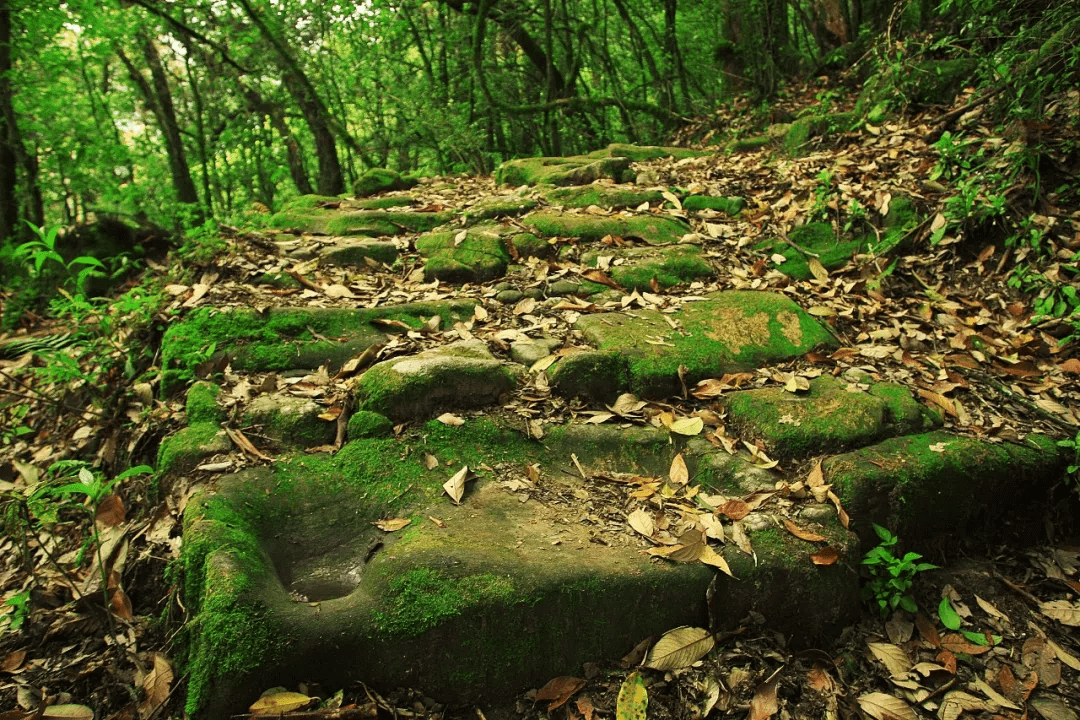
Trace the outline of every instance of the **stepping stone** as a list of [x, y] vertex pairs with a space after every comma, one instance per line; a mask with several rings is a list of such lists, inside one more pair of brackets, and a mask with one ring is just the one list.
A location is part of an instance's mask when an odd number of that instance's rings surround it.
[[589, 153], [588, 157], [624, 157], [636, 162], [640, 162], [671, 157], [676, 160], [689, 158], [711, 156], [716, 151], [670, 146], [643, 146], [621, 143], [612, 143], [605, 148]]
[[526, 195], [515, 192], [510, 194], [485, 197], [465, 210], [462, 214], [468, 222], [472, 222], [506, 216], [515, 217], [526, 213], [534, 209], [538, 204], [536, 200]]
[[417, 355], [400, 357], [381, 362], [366, 370], [356, 385], [357, 408], [380, 413], [396, 421], [422, 418], [443, 410], [476, 407], [497, 402], [502, 394], [514, 389], [525, 368], [505, 364], [492, 356], [485, 343], [479, 340], [468, 340], [421, 352]]
[[318, 255], [321, 265], [327, 265], [343, 267], [367, 267], [370, 260], [386, 264], [391, 264], [398, 258], [399, 250], [393, 242], [368, 239], [340, 238], [323, 246]]
[[245, 429], [254, 426], [259, 436], [267, 438], [280, 448], [302, 448], [323, 446], [334, 442], [337, 430], [336, 422], [328, 422], [318, 417], [325, 410], [311, 399], [275, 393], [261, 395], [252, 400], [243, 411], [242, 420]]
[[831, 484], [852, 519], [852, 527], [868, 545], [878, 542], [871, 523], [881, 524], [903, 538], [918, 538], [921, 545], [946, 537], [960, 538], [972, 532], [976, 535], [1014, 533], [1026, 527], [1032, 542], [1043, 535], [1044, 500], [1051, 485], [1059, 481], [1067, 460], [1051, 438], [1030, 433], [1022, 443], [985, 441], [940, 431], [888, 439], [877, 444], [824, 460], [822, 467], [827, 482]]
[[366, 171], [353, 183], [353, 194], [358, 197], [364, 197], [382, 192], [401, 190], [406, 190], [416, 185], [417, 181], [410, 177], [404, 177], [395, 171], [382, 168], [371, 168]]
[[469, 228], [425, 234], [416, 240], [416, 250], [426, 259], [424, 273], [427, 280], [438, 279], [442, 281], [460, 284], [468, 282], [482, 282], [503, 276], [511, 259], [507, 244], [507, 237], [517, 233], [516, 229], [491, 223], [486, 223]]
[[692, 232], [689, 225], [670, 216], [649, 214], [600, 216], [584, 214], [569, 214], [546, 210], [533, 213], [525, 217], [522, 222], [538, 235], [549, 237], [576, 237], [584, 240], [595, 241], [609, 235], [618, 237], [639, 239], [650, 245], [678, 244], [682, 237]]
[[829, 376], [823, 376], [810, 381], [808, 391], [792, 393], [782, 388], [756, 389], [732, 393], [724, 399], [728, 417], [740, 437], [750, 440], [761, 439], [771, 457], [786, 459], [865, 445], [884, 437], [920, 433], [941, 425], [941, 417], [914, 400], [906, 387], [891, 383], [874, 383], [865, 391], [858, 386]]
[[633, 179], [633, 174], [630, 169], [631, 159], [624, 157], [601, 157], [571, 156], [569, 157], [548, 157], [528, 158], [506, 161], [496, 170], [495, 177], [496, 184], [513, 186], [545, 184], [558, 185], [586, 185], [600, 179], [610, 179], [618, 183], [627, 182]]
[[545, 190], [539, 189], [548, 204], [571, 208], [584, 208], [595, 205], [602, 208], [617, 209], [639, 206], [643, 203], [649, 203], [655, 207], [664, 203], [665, 199], [659, 190], [641, 190], [631, 186], [608, 186], [594, 183], [590, 185], [551, 188]]
[[670, 247], [625, 248], [586, 252], [582, 255], [581, 263], [590, 267], [597, 267], [601, 257], [613, 258], [610, 267], [610, 276], [621, 286], [629, 290], [650, 291], [654, 284], [664, 289], [695, 280], [712, 277], [714, 272], [712, 267], [704, 258], [700, 248], [687, 245]]
[[548, 370], [552, 387], [563, 396], [579, 395], [609, 400], [621, 392], [630, 391], [642, 397], [663, 397], [680, 393], [679, 366], [685, 367], [684, 380], [689, 386], [703, 379], [795, 358], [819, 346], [837, 346], [834, 336], [786, 296], [770, 292], [734, 291], [717, 293], [702, 301], [686, 303], [675, 313], [665, 314], [652, 310], [582, 315], [574, 326], [594, 349], [566, 356]]
[[[710, 609], [719, 629], [733, 628], [753, 610], [797, 645], [851, 621], [858, 611], [857, 545], [838, 525], [806, 525], [826, 537], [842, 558], [834, 567], [816, 567], [808, 556], [817, 546], [780, 531], [762, 514], [759, 530], [747, 530], [754, 557], [729, 544], [714, 547], [740, 575], [739, 581], [715, 581], [710, 608], [705, 597], [716, 571], [703, 563], [651, 559], [641, 551], [654, 546], [629, 530], [624, 513], [611, 510], [609, 480], [585, 480], [557, 469], [571, 464], [560, 436], [575, 426], [553, 429], [552, 450], [484, 419], [451, 428], [433, 421], [406, 437], [351, 441], [336, 456], [300, 455], [223, 478], [187, 504], [183, 550], [185, 606], [192, 612], [187, 712], [193, 718], [227, 717], [250, 704], [268, 687], [312, 680], [336, 688], [360, 679], [376, 687], [414, 686], [446, 703], [499, 702], [557, 676], [579, 674], [583, 664], [622, 657], [639, 641], [685, 624], [705, 628]], [[657, 450], [649, 457], [670, 463], [675, 453], [664, 430], [639, 429], [637, 447]], [[468, 485], [458, 507], [445, 495], [441, 485], [464, 465], [484, 475]], [[538, 501], [524, 479], [524, 465], [538, 463], [545, 497], [572, 497], [576, 506]], [[613, 449], [602, 469], [641, 474], [642, 467]], [[386, 534], [371, 523], [395, 516], [412, 520], [404, 530]], [[481, 467], [503, 468], [502, 483]], [[425, 453], [440, 461], [434, 470], [425, 468]], [[711, 514], [681, 499], [693, 513]], [[693, 467], [705, 460], [691, 455]]]
[[737, 216], [747, 204], [743, 198], [733, 197], [719, 197], [696, 195], [684, 198], [681, 202], [684, 210], [692, 212], [704, 210], [712, 210], [725, 213], [730, 216]]
[[451, 212], [422, 212], [371, 210], [348, 211], [311, 209], [307, 210], [284, 210], [271, 217], [270, 226], [277, 229], [328, 235], [350, 235], [389, 236], [403, 233], [429, 231], [452, 220], [455, 214]]
[[196, 367], [210, 359], [220, 359], [227, 355], [233, 368], [239, 371], [277, 371], [293, 369], [313, 370], [325, 364], [334, 371], [350, 358], [386, 338], [387, 334], [405, 331], [401, 324], [414, 329], [420, 329], [425, 321], [436, 315], [441, 318], [442, 328], [472, 316], [475, 301], [456, 301], [411, 303], [367, 309], [322, 308], [271, 308], [263, 313], [247, 308], [220, 310], [207, 308], [194, 310], [184, 320], [169, 327], [162, 340], [163, 382], [167, 387], [193, 379]]

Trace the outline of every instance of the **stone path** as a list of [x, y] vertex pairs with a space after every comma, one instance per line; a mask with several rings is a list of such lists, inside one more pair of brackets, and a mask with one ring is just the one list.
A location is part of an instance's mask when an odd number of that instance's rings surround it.
[[[617, 660], [644, 639], [681, 625], [734, 631], [752, 614], [799, 646], [820, 641], [859, 615], [858, 563], [877, 523], [922, 542], [1033, 520], [1009, 491], [1022, 481], [1029, 497], [1058, 476], [1062, 462], [1052, 441], [1034, 434], [1017, 443], [981, 441], [944, 431], [940, 413], [869, 372], [776, 374], [773, 387], [743, 387], [755, 370], [836, 351], [841, 343], [830, 328], [789, 295], [766, 291], [693, 291], [716, 272], [708, 238], [694, 231], [696, 214], [738, 214], [745, 199], [681, 194], [653, 185], [637, 161], [695, 154], [683, 149], [614, 146], [586, 157], [513, 161], [496, 178], [518, 187], [456, 209], [423, 207], [394, 176], [365, 178], [362, 199], [301, 197], [270, 219], [283, 258], [364, 273], [393, 264], [430, 286], [434, 298], [399, 302], [389, 286], [375, 307], [314, 308], [294, 301], [267, 308], [199, 307], [167, 330], [162, 351], [166, 386], [179, 387], [201, 377], [187, 393], [187, 427], [162, 444], [160, 469], [205, 482], [186, 510], [183, 559], [191, 657], [187, 710], [194, 717], [221, 717], [251, 704], [265, 688], [313, 679], [337, 687], [357, 680], [389, 686], [409, 684], [445, 701], [506, 698], [558, 675], [580, 674], [582, 663]], [[809, 230], [765, 252], [786, 253], [792, 273], [811, 272], [801, 249], [829, 249], [824, 265], [842, 264], [870, 238], [835, 248]], [[481, 335], [477, 327], [497, 311], [519, 319], [519, 325]], [[897, 202], [894, 234], [872, 239], [884, 253], [910, 223]], [[256, 280], [283, 289], [298, 282], [291, 274], [271, 273]], [[453, 287], [482, 284], [490, 291], [451, 299]], [[538, 308], [563, 314], [567, 327], [558, 333]], [[551, 271], [574, 263], [582, 272]]]

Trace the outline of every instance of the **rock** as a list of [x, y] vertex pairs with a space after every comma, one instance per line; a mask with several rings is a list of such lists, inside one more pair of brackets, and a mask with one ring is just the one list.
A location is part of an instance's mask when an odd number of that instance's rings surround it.
[[496, 300], [505, 304], [513, 304], [518, 302], [524, 297], [524, 293], [521, 291], [512, 289], [500, 290], [496, 295]]
[[217, 400], [221, 392], [221, 387], [213, 383], [203, 381], [192, 384], [187, 393], [185, 415], [188, 426], [207, 422], [220, 424], [225, 416], [225, 411], [218, 405]]
[[559, 340], [550, 338], [529, 338], [531, 339], [512, 342], [510, 348], [510, 358], [515, 362], [528, 367], [549, 355], [563, 343]]
[[333, 442], [336, 436], [336, 424], [318, 418], [323, 409], [311, 399], [276, 393], [261, 395], [248, 404], [243, 414], [244, 426], [257, 426], [259, 434], [270, 439], [279, 446], [288, 447], [313, 447], [325, 445]]
[[809, 391], [792, 393], [782, 388], [768, 388], [735, 392], [724, 399], [729, 419], [741, 437], [762, 440], [771, 457], [783, 460], [866, 445], [887, 436], [923, 432], [941, 424], [941, 419], [932, 411], [916, 402], [903, 386], [889, 383], [874, 384], [868, 393], [827, 375], [809, 381]]
[[313, 209], [309, 210], [284, 210], [274, 215], [270, 221], [270, 226], [277, 229], [318, 234], [348, 236], [352, 235], [389, 236], [411, 232], [421, 232], [431, 230], [452, 220], [455, 214], [449, 212], [426, 212], [371, 210], [347, 211]]
[[232, 443], [225, 432], [217, 423], [204, 421], [191, 424], [164, 440], [160, 446], [157, 457], [156, 470], [160, 473], [184, 474], [191, 471], [205, 460], [217, 454], [229, 452], [232, 448]]
[[789, 155], [796, 156], [808, 152], [807, 144], [811, 138], [832, 133], [848, 131], [859, 119], [858, 114], [851, 112], [838, 113], [800, 118], [791, 124], [784, 138], [784, 147]]
[[687, 211], [713, 210], [721, 212], [734, 217], [740, 213], [746, 204], [744, 198], [732, 197], [717, 197], [698, 195], [693, 195], [682, 200], [683, 209]]
[[576, 237], [584, 240], [595, 241], [609, 235], [627, 238], [637, 238], [651, 245], [677, 244], [683, 235], [690, 233], [690, 226], [670, 216], [644, 214], [640, 215], [626, 215], [598, 216], [582, 214], [566, 214], [546, 210], [533, 213], [525, 217], [522, 222], [536, 233], [543, 236]]
[[537, 201], [530, 197], [515, 192], [511, 194], [485, 197], [464, 211], [463, 216], [470, 222], [507, 216], [519, 216], [537, 207]]
[[636, 207], [646, 202], [654, 206], [660, 206], [666, 201], [658, 190], [642, 190], [632, 187], [592, 184], [579, 186], [552, 188], [543, 192], [543, 197], [549, 204], [571, 208], [585, 208], [594, 205], [603, 208], [619, 208]]
[[424, 235], [416, 240], [416, 250], [427, 259], [424, 270], [425, 278], [461, 284], [468, 282], [484, 282], [504, 275], [510, 259], [504, 236], [509, 230], [496, 224], [485, 224], [466, 229], [437, 232]]
[[583, 156], [551, 157], [527, 158], [507, 161], [501, 164], [495, 174], [496, 183], [502, 185], [535, 185], [543, 183], [554, 185], [586, 185], [600, 179], [606, 178], [619, 182], [627, 182], [632, 176], [630, 169], [630, 159], [623, 157], [611, 157], [595, 158]]
[[444, 410], [475, 407], [497, 402], [500, 395], [514, 388], [524, 369], [503, 363], [493, 357], [481, 340], [471, 340], [453, 343], [412, 356], [400, 357], [378, 363], [363, 374], [356, 386], [357, 408], [381, 413], [396, 421], [421, 418]]
[[610, 266], [610, 277], [627, 290], [650, 291], [654, 283], [663, 290], [685, 282], [712, 277], [714, 270], [704, 258], [700, 248], [682, 245], [673, 247], [607, 249], [603, 251], [591, 251], [582, 255], [581, 263], [591, 267], [596, 267], [601, 256], [615, 257]]
[[[678, 312], [664, 315], [654, 310], [635, 310], [633, 316], [623, 313], [600, 313], [581, 316], [574, 325], [597, 351], [567, 356], [549, 369], [552, 387], [565, 396], [580, 395], [611, 399], [616, 392], [629, 391], [643, 397], [662, 397], [680, 392], [678, 366], [685, 366], [684, 381], [691, 386], [702, 379], [748, 369], [802, 355], [817, 346], [836, 346], [836, 341], [826, 329], [785, 296], [769, 292], [733, 291], [714, 294], [708, 299], [683, 305]], [[665, 317], [679, 326], [676, 331]]]
[[342, 238], [323, 248], [319, 253], [320, 265], [367, 267], [369, 260], [387, 264], [392, 264], [398, 257], [398, 249], [393, 242], [364, 239], [348, 239]]
[[714, 154], [714, 150], [705, 150], [689, 148], [668, 146], [643, 146], [621, 143], [613, 143], [605, 148], [589, 153], [588, 157], [624, 157], [636, 162], [640, 162], [658, 159], [671, 158], [678, 160], [687, 158], [704, 157]]
[[363, 197], [382, 192], [408, 189], [416, 185], [416, 180], [409, 178], [405, 178], [395, 171], [379, 168], [371, 168], [363, 173], [355, 182], [353, 186], [353, 194], [358, 197]]
[[393, 433], [393, 423], [385, 416], [371, 411], [361, 410], [354, 413], [349, 419], [347, 427], [348, 440], [352, 441], [366, 438], [387, 437]]

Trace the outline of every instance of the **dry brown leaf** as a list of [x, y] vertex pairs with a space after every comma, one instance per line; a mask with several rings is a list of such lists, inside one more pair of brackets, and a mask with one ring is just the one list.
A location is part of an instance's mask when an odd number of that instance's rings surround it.
[[741, 520], [747, 516], [751, 510], [748, 504], [742, 500], [734, 499], [728, 501], [717, 508], [718, 512], [735, 521]]
[[989, 646], [983, 646], [972, 643], [961, 635], [955, 633], [951, 633], [941, 637], [941, 643], [943, 648], [955, 654], [960, 653], [966, 653], [972, 655], [977, 655], [989, 652], [992, 648]]
[[426, 469], [430, 471], [438, 467], [440, 463], [438, 459], [433, 455], [429, 453], [424, 453], [423, 457], [423, 461]]
[[594, 707], [593, 703], [589, 697], [586, 695], [579, 698], [576, 703], [577, 708], [579, 712], [583, 716], [583, 720], [593, 720], [594, 714]]
[[95, 522], [99, 528], [117, 526], [123, 523], [126, 517], [125, 507], [121, 498], [115, 494], [109, 494], [103, 498], [98, 507], [95, 516]]
[[689, 473], [684, 459], [681, 452], [674, 457], [669, 470], [669, 477], [672, 483], [676, 485], [685, 485], [689, 479]]
[[463, 418], [452, 413], [447, 412], [437, 417], [438, 422], [448, 426], [452, 426], [454, 427], [464, 425], [465, 421]]
[[60, 718], [66, 720], [93, 720], [94, 716], [93, 710], [87, 706], [76, 704], [60, 704], [47, 707], [39, 717], [43, 719]]
[[548, 708], [549, 712], [563, 705], [576, 693], [584, 687], [586, 683], [584, 679], [568, 676], [560, 676], [552, 679], [537, 691], [534, 698], [536, 702], [550, 701]]
[[685, 626], [666, 632], [650, 650], [645, 659], [644, 667], [659, 670], [671, 670], [689, 666], [701, 659], [713, 648], [715, 642], [710, 632], [702, 628]]
[[444, 489], [455, 505], [460, 505], [463, 496], [466, 480], [469, 473], [469, 468], [465, 466], [452, 476], [443, 486]]
[[904, 701], [892, 696], [883, 693], [875, 692], [860, 696], [857, 701], [861, 709], [876, 720], [919, 720], [918, 716], [912, 708]]
[[810, 542], [820, 542], [829, 540], [825, 536], [800, 528], [795, 523], [790, 520], [785, 518], [782, 523], [790, 533], [800, 539]]
[[912, 668], [912, 663], [903, 649], [896, 645], [889, 643], [868, 643], [868, 646], [874, 656], [885, 665], [887, 669], [893, 677], [897, 677], [905, 675]]
[[411, 523], [411, 519], [407, 518], [392, 518], [388, 519], [384, 519], [371, 523], [385, 532], [395, 532], [400, 530], [407, 526]]
[[697, 559], [704, 563], [717, 568], [727, 575], [733, 578], [735, 577], [731, 571], [729, 566], [724, 557], [718, 553], [709, 546], [705, 544]]
[[779, 709], [777, 698], [777, 689], [780, 671], [784, 668], [780, 668], [756, 688], [755, 693], [751, 701], [748, 720], [765, 720], [773, 716]]
[[655, 532], [655, 526], [652, 514], [643, 508], [639, 507], [627, 516], [628, 523], [632, 529], [651, 540]]
[[110, 606], [114, 614], [122, 619], [130, 621], [134, 619], [132, 603], [124, 591], [120, 587], [111, 588], [110, 597]]
[[840, 557], [840, 552], [835, 548], [831, 546], [826, 546], [811, 554], [811, 559], [813, 563], [817, 565], [828, 566], [835, 564]]
[[149, 718], [169, 697], [174, 677], [172, 668], [167, 659], [159, 653], [154, 653], [153, 658], [153, 666], [148, 674], [143, 679], [141, 685], [143, 693], [143, 698], [138, 707], [140, 718]]
[[1040, 603], [1039, 607], [1041, 612], [1047, 616], [1060, 622], [1065, 625], [1075, 627], [1080, 626], [1080, 608], [1067, 600], [1056, 600]]

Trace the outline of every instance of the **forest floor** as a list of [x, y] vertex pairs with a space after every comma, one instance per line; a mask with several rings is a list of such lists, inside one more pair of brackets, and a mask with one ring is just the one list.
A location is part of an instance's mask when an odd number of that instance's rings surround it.
[[[1080, 207], [1050, 197], [1038, 216], [1044, 227], [1043, 249], [1006, 247], [993, 223], [930, 243], [950, 191], [931, 176], [942, 154], [923, 140], [949, 108], [940, 108], [813, 140], [805, 155], [778, 158], [773, 148], [681, 160], [659, 159], [634, 166], [657, 186], [746, 199], [748, 207], [734, 219], [684, 214], [676, 201], [663, 211], [690, 220], [716, 274], [696, 282], [626, 294], [623, 305], [658, 306], [719, 290], [744, 289], [781, 291], [828, 323], [847, 351], [831, 357], [804, 357], [726, 381], [760, 387], [814, 375], [812, 367], [854, 368], [901, 384], [943, 416], [946, 429], [970, 437], [1011, 441], [1039, 432], [1065, 441], [1076, 436], [1080, 365], [1073, 346], [1059, 345], [1070, 325], [1050, 317], [1032, 324], [1033, 300], [1009, 283], [1020, 262], [1033, 274], [1055, 279], [1080, 245]], [[882, 616], [868, 604], [860, 621], [813, 649], [793, 648], [766, 624], [747, 623], [694, 666], [648, 675], [648, 715], [653, 718], [768, 717], [981, 718], [1076, 718], [1080, 708], [1079, 547], [1075, 545], [1076, 479], [1066, 479], [1046, 501], [1041, 540], [958, 536], [936, 546], [926, 559], [942, 568], [920, 573], [913, 591], [921, 613]], [[9, 620], [0, 640], [0, 717], [181, 718], [186, 678], [172, 663], [186, 612], [170, 565], [180, 555], [182, 515], [193, 492], [213, 479], [205, 469], [158, 487], [139, 477], [127, 479], [96, 513], [101, 530], [120, 526], [124, 556], [108, 589], [109, 610], [98, 598], [88, 520], [69, 507], [22, 518], [26, 503], [8, 503], [0, 582]], [[474, 298], [485, 308], [456, 331], [500, 347], [499, 333], [539, 324], [556, 337], [570, 337], [573, 318], [595, 310], [586, 299], [540, 304], [523, 295], [496, 302], [503, 279], [453, 285], [426, 278], [409, 233], [395, 238], [405, 262], [356, 269], [293, 259], [271, 251], [286, 236], [266, 229], [221, 229], [229, 250], [183, 284], [174, 267], [154, 265], [147, 272], [164, 279], [174, 311], [198, 307], [357, 306]], [[110, 458], [119, 453], [150, 462], [163, 435], [183, 424], [183, 398], [153, 399], [154, 389], [131, 386], [123, 427], [90, 411], [68, 412], [90, 394], [76, 382], [50, 383], [40, 356], [31, 353], [1, 364], [0, 390], [30, 407], [20, 423], [34, 432], [7, 439], [0, 452], [2, 492], [26, 497], [50, 464], [60, 458]], [[616, 665], [587, 667], [584, 686], [561, 677], [539, 694], [524, 686], [516, 702], [448, 707], [416, 688], [373, 687], [321, 688], [328, 696], [342, 690], [331, 706], [294, 717], [614, 717], [629, 669]], [[756, 244], [808, 219], [846, 224], [852, 200], [865, 209], [863, 226], [877, 225], [900, 194], [913, 198], [923, 220], [901, 254], [888, 258], [858, 255], [842, 267], [796, 281], [777, 270], [776, 257]], [[466, 208], [501, 192], [490, 177], [429, 178], [408, 192], [412, 203], [431, 211]], [[570, 403], [537, 391], [535, 384], [497, 410], [544, 424], [610, 412], [602, 403]], [[992, 155], [1031, 141], [1022, 128], [1005, 138], [977, 116], [962, 119], [965, 134], [979, 139], [972, 149]], [[528, 282], [578, 277], [608, 285], [611, 279], [572, 262], [527, 263]], [[953, 624], [938, 608], [946, 596], [965, 628], [996, 635], [990, 646], [956, 644], [938, 623]], [[745, 116], [733, 109], [702, 120], [695, 136], [744, 134]], [[1073, 141], [1051, 117], [1067, 107], [1051, 107], [1039, 142], [1052, 149]], [[393, 352], [406, 355], [448, 341], [445, 335], [417, 334], [396, 344]], [[257, 285], [252, 279], [277, 272], [302, 279], [300, 288]], [[707, 419], [708, 403], [685, 396], [675, 412]], [[263, 461], [239, 450], [214, 458], [234, 469]], [[816, 88], [805, 87], [787, 102], [792, 113], [815, 102]], [[226, 375], [226, 391], [238, 399], [252, 391], [238, 377]], [[949, 354], [974, 358], [962, 367], [941, 362]], [[342, 389], [326, 378], [328, 406]], [[121, 330], [115, 339], [118, 356], [129, 341]], [[1024, 203], [1021, 178], [1010, 202]], [[70, 354], [87, 368], [99, 359]], [[638, 425], [663, 412], [642, 412]]]

